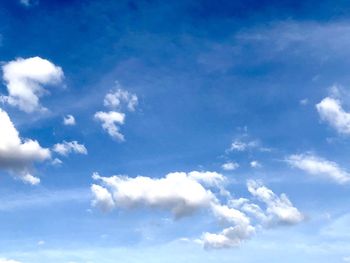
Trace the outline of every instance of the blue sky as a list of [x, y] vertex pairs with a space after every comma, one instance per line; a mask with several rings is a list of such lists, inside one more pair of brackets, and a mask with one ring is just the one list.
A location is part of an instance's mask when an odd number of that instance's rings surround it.
[[350, 222], [349, 203], [350, 167], [347, 153], [350, 148], [350, 78], [348, 72], [350, 64], [350, 4], [346, 1], [179, 1], [5, 0], [0, 2], [0, 59], [1, 63], [0, 112], [0, 263], [123, 262], [277, 262], [282, 256], [285, 262], [350, 262]]

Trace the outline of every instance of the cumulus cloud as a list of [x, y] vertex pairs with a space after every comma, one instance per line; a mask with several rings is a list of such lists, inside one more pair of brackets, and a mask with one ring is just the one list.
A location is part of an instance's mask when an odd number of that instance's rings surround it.
[[42, 86], [47, 85], [55, 85], [61, 82], [64, 76], [62, 69], [51, 62], [45, 59], [38, 57], [33, 57], [25, 59], [21, 58], [6, 63], [2, 66], [3, 76], [8, 92], [8, 96], [1, 96], [1, 100], [26, 112], [32, 112], [46, 109], [41, 106], [39, 99], [49, 92]]
[[124, 123], [125, 118], [125, 114], [120, 112], [112, 111], [106, 112], [100, 111], [96, 113], [95, 112], [94, 119], [102, 123], [102, 128], [113, 138], [119, 141], [124, 141], [124, 135], [120, 133], [118, 124], [119, 125], [125, 124]]
[[341, 184], [349, 182], [350, 178], [350, 174], [339, 166], [337, 163], [333, 162], [311, 154], [294, 154], [286, 158], [286, 162], [293, 167], [300, 169], [310, 174], [322, 176], [333, 180], [334, 181]]
[[[102, 177], [95, 173], [93, 179], [102, 181], [104, 187], [109, 190], [112, 194], [115, 206], [123, 208], [129, 208], [141, 206], [162, 209], [170, 211], [177, 218], [191, 214], [200, 208], [207, 207], [215, 198], [213, 194], [189, 175], [185, 173], [180, 172], [167, 174], [164, 178], [154, 179], [149, 177], [139, 176], [134, 178], [123, 176]], [[92, 189], [95, 198], [93, 203], [98, 206], [105, 206], [105, 200], [99, 199], [96, 193], [96, 188], [93, 184]]]
[[75, 117], [72, 115], [66, 115], [63, 119], [63, 124], [67, 126], [74, 126], [76, 124]]
[[329, 97], [325, 97], [321, 102], [316, 105], [316, 108], [320, 116], [321, 120], [325, 121], [326, 122], [335, 129], [339, 133], [349, 135], [350, 133], [350, 113], [346, 112], [343, 108], [340, 101], [336, 99]]
[[237, 169], [239, 166], [239, 164], [235, 162], [227, 162], [223, 164], [222, 164], [221, 168], [224, 170], [228, 171], [232, 171]]
[[190, 216], [199, 211], [209, 211], [224, 229], [216, 233], [204, 232], [198, 242], [208, 249], [226, 248], [239, 246], [245, 240], [253, 236], [256, 230], [248, 214], [254, 214], [255, 220], [264, 224], [269, 220], [269, 228], [273, 223], [295, 224], [302, 221], [303, 217], [283, 193], [279, 198], [268, 188], [253, 181], [248, 182], [248, 189], [254, 197], [266, 204], [266, 211], [261, 210], [258, 205], [251, 203], [249, 199], [229, 200], [228, 204], [221, 204], [221, 199], [214, 189], [222, 189], [226, 180], [224, 176], [215, 172], [207, 172], [193, 171], [188, 173], [178, 172], [170, 173], [160, 178], [153, 178], [141, 176], [133, 177], [118, 175], [110, 177], [103, 177], [94, 172], [93, 179], [98, 183], [92, 184], [91, 189], [93, 196], [92, 205], [100, 208], [106, 212], [116, 208], [126, 209], [143, 207], [168, 211], [176, 218]]
[[286, 195], [282, 193], [279, 197], [271, 190], [257, 181], [249, 180], [247, 183], [248, 191], [255, 197], [260, 201], [266, 204], [267, 208], [266, 209], [266, 213], [270, 224], [295, 224], [299, 223], [304, 220], [303, 214], [295, 207], [293, 205]]
[[107, 93], [104, 99], [104, 105], [112, 108], [121, 110], [123, 105], [125, 104], [128, 110], [131, 111], [135, 111], [135, 109], [138, 103], [138, 97], [134, 94], [130, 93], [127, 91], [122, 89], [119, 84], [117, 84], [118, 88], [117, 90]]
[[31, 174], [32, 167], [34, 162], [41, 162], [51, 158], [50, 149], [42, 148], [36, 140], [26, 139], [22, 140], [19, 136], [19, 134], [7, 113], [0, 108], [0, 127], [1, 125], [0, 134], [0, 168], [7, 170], [23, 181], [34, 185], [39, 183], [40, 179], [36, 177]]
[[86, 155], [88, 153], [86, 148], [83, 144], [79, 144], [77, 141], [73, 141], [69, 142], [63, 141], [63, 143], [54, 144], [53, 151], [61, 155], [66, 156], [71, 153], [84, 154]]

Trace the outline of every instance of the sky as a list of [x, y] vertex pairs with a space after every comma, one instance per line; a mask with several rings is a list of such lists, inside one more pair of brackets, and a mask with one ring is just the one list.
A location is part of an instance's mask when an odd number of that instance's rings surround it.
[[193, 263], [230, 262], [244, 263], [257, 262], [305, 262], [350, 262], [350, 160], [347, 153], [350, 149], [350, 50], [350, 3], [346, 1], [302, 1], [248, 0], [244, 1], [208, 0], [188, 1], [120, 0], [1, 0], [0, 8], [0, 263], [30, 263], [189, 262]]

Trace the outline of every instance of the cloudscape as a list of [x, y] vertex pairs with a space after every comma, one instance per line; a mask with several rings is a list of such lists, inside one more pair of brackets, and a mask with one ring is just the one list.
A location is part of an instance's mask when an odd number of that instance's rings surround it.
[[209, 263], [302, 262], [333, 263], [350, 262], [350, 161], [348, 152], [350, 147], [350, 5], [347, 1], [205, 0], [190, 1], [126, 0], [2, 0], [0, 7], [0, 263], [109, 263], [122, 262], [139, 263], [174, 262]]

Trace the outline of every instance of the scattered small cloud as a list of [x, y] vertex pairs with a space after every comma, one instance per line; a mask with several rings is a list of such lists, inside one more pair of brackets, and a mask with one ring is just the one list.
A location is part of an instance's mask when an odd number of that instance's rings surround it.
[[102, 123], [102, 128], [113, 138], [119, 141], [123, 141], [125, 140], [124, 135], [120, 133], [119, 129], [119, 125], [124, 125], [125, 115], [126, 114], [114, 111], [104, 112], [100, 111], [96, 113], [95, 112], [94, 119]]
[[223, 164], [222, 164], [221, 168], [224, 170], [229, 171], [237, 170], [235, 169], [239, 168], [239, 164], [235, 162], [231, 161], [232, 162], [227, 162]]
[[104, 99], [104, 106], [114, 109], [122, 110], [123, 106], [125, 105], [128, 110], [131, 111], [135, 111], [135, 109], [138, 103], [138, 97], [134, 94], [130, 93], [127, 91], [121, 88], [121, 86], [117, 81], [117, 86], [116, 90], [107, 93]]
[[63, 124], [67, 126], [74, 126], [76, 123], [75, 117], [74, 116], [69, 114], [70, 115], [66, 115], [63, 119]]
[[73, 141], [69, 142], [63, 141], [62, 143], [58, 143], [54, 145], [52, 150], [57, 153], [61, 155], [66, 156], [71, 153], [84, 154], [85, 156], [88, 152], [85, 146], [86, 145], [80, 144], [76, 141]]
[[302, 170], [310, 174], [318, 176], [322, 176], [331, 179], [336, 182], [341, 184], [349, 182], [350, 178], [350, 174], [342, 168], [336, 163], [314, 155], [308, 153], [306, 154], [296, 154], [288, 156], [285, 160], [291, 166]]
[[255, 160], [254, 160], [250, 162], [250, 166], [253, 168], [258, 168], [262, 167], [261, 163]]

